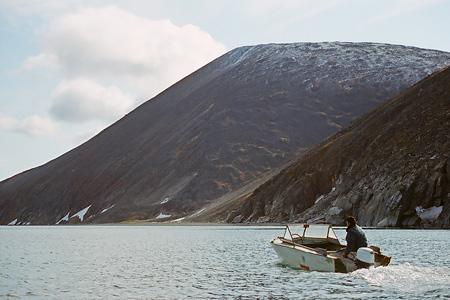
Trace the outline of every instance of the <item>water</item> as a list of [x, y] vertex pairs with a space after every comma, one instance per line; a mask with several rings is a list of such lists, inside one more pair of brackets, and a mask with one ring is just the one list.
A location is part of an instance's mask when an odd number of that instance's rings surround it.
[[[214, 226], [89, 226], [9, 227], [3, 226], [0, 230], [0, 299], [450, 299], [450, 230], [365, 230], [370, 243], [381, 247], [382, 251], [393, 257], [389, 267], [357, 271], [347, 274], [302, 271], [283, 266], [268, 242], [271, 238], [284, 233], [283, 227]], [[335, 230], [340, 238], [345, 238], [345, 230]]]

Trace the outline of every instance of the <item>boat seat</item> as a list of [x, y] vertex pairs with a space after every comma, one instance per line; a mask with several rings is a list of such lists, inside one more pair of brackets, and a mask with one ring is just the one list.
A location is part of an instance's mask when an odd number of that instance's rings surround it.
[[320, 248], [324, 249], [328, 251], [337, 251], [341, 249], [342, 247], [342, 245], [338, 245], [329, 243], [319, 244], [313, 244], [303, 243], [302, 245], [312, 248], [316, 249]]

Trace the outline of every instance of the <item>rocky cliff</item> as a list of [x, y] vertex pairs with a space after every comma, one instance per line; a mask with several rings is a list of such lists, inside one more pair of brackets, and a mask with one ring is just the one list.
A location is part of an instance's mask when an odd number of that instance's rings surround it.
[[[234, 194], [247, 184], [261, 181], [300, 151], [307, 149], [347, 125], [353, 120], [429, 74], [450, 64], [450, 53], [401, 46], [369, 43], [305, 43], [307, 44], [265, 45], [238, 48], [217, 59], [150, 100], [81, 146], [42, 166], [17, 175], [0, 183], [0, 224], [56, 224], [84, 222], [116, 222], [130, 220], [166, 220], [189, 216], [198, 212], [221, 197]], [[331, 189], [333, 181], [321, 180], [313, 195], [327, 194]], [[288, 215], [302, 212], [295, 197], [285, 208]], [[296, 207], [292, 213], [289, 205]]]
[[304, 156], [257, 189], [227, 217], [229, 222], [325, 222], [344, 226], [345, 216], [354, 215], [363, 226], [399, 227], [450, 227], [450, 67], [427, 78], [388, 101], [370, 113], [366, 114], [346, 128], [323, 141]]

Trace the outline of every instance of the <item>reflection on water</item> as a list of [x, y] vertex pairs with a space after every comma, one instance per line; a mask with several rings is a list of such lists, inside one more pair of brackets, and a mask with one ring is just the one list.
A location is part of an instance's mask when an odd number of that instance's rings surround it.
[[[228, 299], [395, 299], [444, 299], [450, 296], [448, 285], [450, 281], [450, 261], [442, 250], [450, 248], [450, 231], [442, 230], [366, 230], [369, 243], [379, 246], [387, 254], [393, 256], [390, 267], [356, 271], [349, 274], [310, 272], [293, 269], [282, 265], [268, 242], [272, 238], [283, 233], [283, 227], [214, 226], [55, 226], [51, 227], [0, 227], [0, 298], [59, 299]], [[345, 238], [345, 230], [339, 228], [336, 232], [340, 239]]]

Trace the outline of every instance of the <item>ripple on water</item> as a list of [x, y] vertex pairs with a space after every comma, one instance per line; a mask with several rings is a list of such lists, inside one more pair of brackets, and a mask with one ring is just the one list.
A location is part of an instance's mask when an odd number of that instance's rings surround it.
[[[379, 246], [393, 258], [393, 263], [390, 267], [355, 271], [349, 274], [310, 272], [290, 268], [281, 264], [267, 241], [283, 232], [283, 227], [264, 228], [260, 227], [154, 226], [72, 226], [68, 227], [40, 227], [0, 228], [0, 298], [60, 299], [281, 299], [436, 299], [448, 297], [449, 261], [439, 250], [450, 248], [450, 231], [367, 230], [367, 234], [371, 243]], [[411, 244], [411, 240], [422, 240], [422, 244]], [[346, 231], [338, 230], [341, 239]]]

